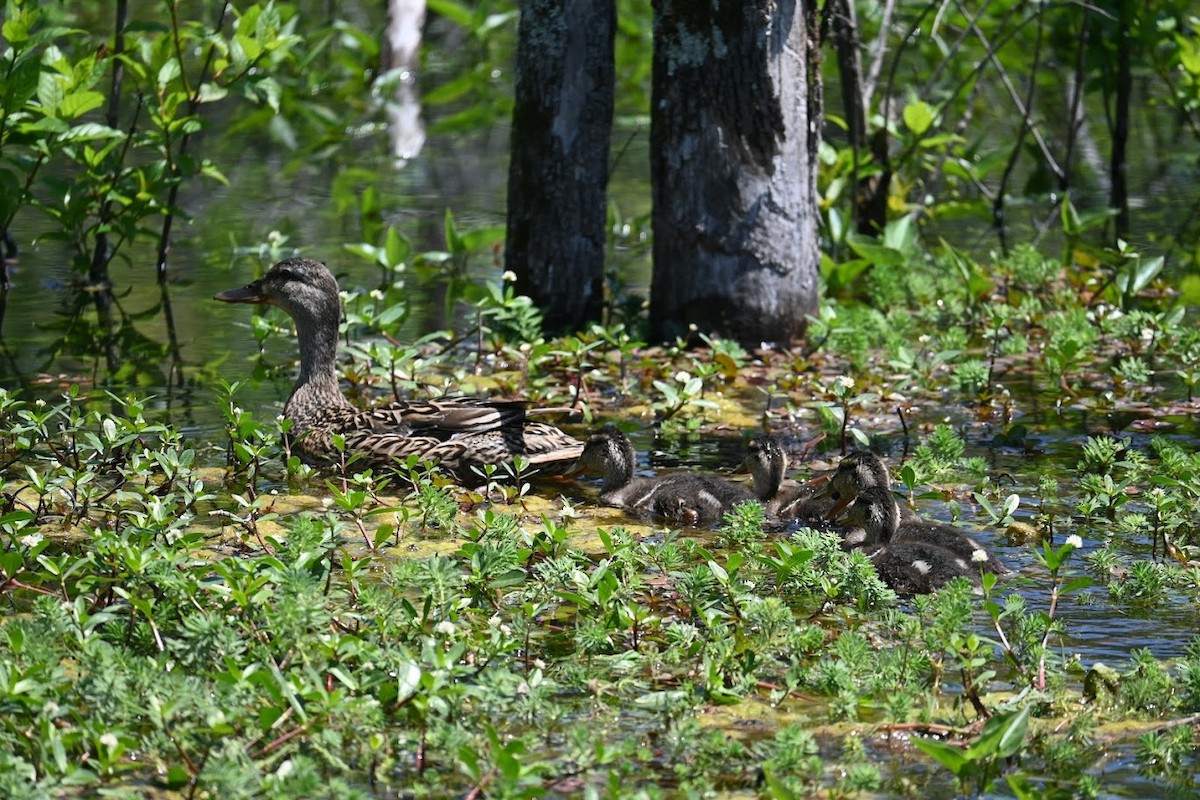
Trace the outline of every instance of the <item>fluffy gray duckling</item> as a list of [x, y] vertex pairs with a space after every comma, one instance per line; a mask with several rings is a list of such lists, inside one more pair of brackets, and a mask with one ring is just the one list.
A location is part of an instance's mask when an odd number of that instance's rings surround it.
[[[834, 519], [865, 489], [879, 487], [890, 490], [892, 482], [890, 471], [882, 458], [869, 450], [857, 450], [843, 457], [820, 494], [834, 499], [827, 511], [827, 518]], [[855, 529], [843, 534], [843, 549], [852, 549], [865, 543], [862, 529]], [[899, 519], [901, 524], [920, 522], [919, 516], [908, 505], [898, 504]]]
[[[926, 593], [940, 587], [955, 577], [966, 577], [978, 586], [981, 570], [1001, 574], [1009, 571], [976, 542], [954, 527], [927, 523], [901, 523], [899, 506], [890, 490], [877, 486], [863, 489], [842, 514], [843, 523], [863, 531], [863, 552], [872, 559], [882, 579], [900, 593]], [[968, 552], [964, 552], [965, 543], [976, 545]]]
[[736, 503], [755, 499], [748, 488], [713, 475], [688, 472], [678, 472], [652, 477], [635, 477], [636, 452], [627, 436], [610, 423], [592, 434], [585, 443], [579, 464], [603, 476], [600, 499], [604, 504], [623, 509], [639, 516], [653, 517], [679, 524], [696, 526], [716, 524]]
[[[982, 563], [984, 570], [1002, 575], [1011, 571], [993, 555], [969, 532], [961, 528], [923, 519], [907, 505], [896, 502], [893, 494], [892, 499], [897, 508], [897, 523], [890, 541], [894, 543], [923, 543], [948, 550], [969, 563], [981, 551], [988, 559]], [[883, 459], [872, 452], [863, 450], [849, 454], [844, 458], [831, 478], [826, 490], [838, 498], [830, 516], [835, 517], [862, 493], [870, 489], [881, 488], [890, 490], [891, 480], [890, 473]], [[867, 532], [860, 527], [845, 533], [843, 544], [848, 549], [872, 543]]]
[[764, 505], [767, 516], [783, 524], [796, 520], [809, 523], [823, 523], [837, 499], [827, 493], [827, 484], [820, 487], [816, 481], [805, 483], [784, 482], [788, 464], [787, 455], [779, 438], [766, 433], [755, 437], [748, 443], [743, 465], [752, 475], [754, 494]]

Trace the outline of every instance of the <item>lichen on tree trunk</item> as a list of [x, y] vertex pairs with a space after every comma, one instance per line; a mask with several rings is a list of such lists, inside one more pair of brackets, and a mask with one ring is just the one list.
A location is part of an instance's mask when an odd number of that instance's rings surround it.
[[802, 3], [765, 1], [697, 3], [686, 0], [655, 0], [654, 56], [651, 145], [654, 239], [654, 269], [651, 291], [651, 335], [664, 340], [687, 333], [690, 325], [749, 343], [789, 341], [803, 332], [806, 316], [816, 312], [818, 249], [815, 176], [818, 115], [811, 110], [809, 76], [815, 74]]

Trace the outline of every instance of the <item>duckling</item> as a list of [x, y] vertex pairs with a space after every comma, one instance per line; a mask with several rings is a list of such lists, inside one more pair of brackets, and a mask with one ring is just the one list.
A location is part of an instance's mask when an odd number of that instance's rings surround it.
[[971, 565], [942, 548], [921, 543], [898, 542], [891, 544], [873, 544], [862, 546], [861, 550], [872, 562], [881, 580], [900, 595], [929, 594], [939, 589], [955, 577], [965, 577], [978, 587], [980, 581], [978, 570], [972, 570]]
[[[525, 401], [465, 397], [413, 402], [396, 402], [362, 410], [351, 405], [340, 390], [336, 366], [340, 304], [338, 281], [324, 264], [310, 259], [292, 258], [276, 263], [263, 277], [243, 287], [218, 293], [215, 300], [231, 303], [272, 304], [282, 309], [293, 319], [299, 340], [300, 374], [283, 412], [291, 424], [288, 447], [307, 463], [319, 466], [337, 465], [343, 457], [357, 457], [362, 463], [384, 469], [394, 466], [397, 459], [415, 454], [435, 462], [463, 483], [478, 483], [483, 466], [511, 464], [516, 456], [524, 457], [532, 465], [528, 474], [560, 474], [573, 468], [582, 450], [582, 443], [550, 424], [529, 420], [529, 416], [554, 410], [533, 408]], [[344, 453], [334, 446], [334, 435], [344, 436]]]
[[[866, 488], [880, 487], [890, 490], [892, 481], [889, 469], [882, 458], [869, 450], [857, 450], [843, 457], [826, 485], [819, 493], [821, 497], [831, 497], [834, 501], [826, 513], [826, 519], [834, 519]], [[860, 528], [843, 534], [843, 548], [848, 550], [864, 545], [864, 533]], [[907, 504], [898, 504], [899, 519], [902, 524], [920, 522], [920, 517]]]
[[634, 477], [636, 453], [628, 437], [613, 425], [609, 424], [596, 431], [586, 442], [579, 460], [581, 466], [602, 473], [603, 479], [600, 500], [607, 505], [624, 509], [637, 515], [654, 517], [685, 525], [710, 525], [720, 521], [725, 513], [736, 503], [754, 499], [750, 490], [743, 486], [712, 475], [680, 472], [653, 477]]
[[819, 488], [816, 482], [784, 485], [784, 477], [788, 466], [787, 455], [779, 439], [769, 434], [762, 434], [754, 438], [748, 443], [743, 464], [752, 475], [754, 495], [764, 504], [767, 516], [785, 524], [793, 520], [799, 520], [812, 523], [823, 522], [837, 500], [826, 493], [825, 487]]
[[[865, 487], [844, 512], [842, 518], [846, 524], [862, 530], [864, 536], [862, 549], [873, 561], [882, 578], [897, 591], [909, 593], [924, 593], [940, 587], [955, 577], [965, 577], [978, 585], [980, 570], [1006, 574], [1007, 569], [970, 537], [956, 538], [948, 534], [962, 534], [957, 528], [927, 523], [901, 523], [899, 507], [893, 494], [886, 487]], [[976, 544], [969, 552], [963, 553], [963, 542]], [[981, 553], [985, 560], [976, 562]]]
[[[1001, 575], [1008, 575], [1009, 570], [973, 536], [963, 529], [922, 518], [907, 505], [896, 503], [893, 495], [893, 502], [896, 506], [896, 526], [890, 542], [923, 542], [933, 546], [944, 548], [970, 563], [977, 553], [982, 552], [989, 556], [983, 563], [983, 570]], [[868, 451], [859, 451], [843, 458], [826, 489], [838, 495], [838, 501], [829, 513], [829, 518], [835, 518], [848, 503], [868, 489], [883, 488], [889, 493], [892, 480], [883, 459]], [[866, 544], [862, 530], [853, 530], [845, 535], [841, 545], [849, 549]]]

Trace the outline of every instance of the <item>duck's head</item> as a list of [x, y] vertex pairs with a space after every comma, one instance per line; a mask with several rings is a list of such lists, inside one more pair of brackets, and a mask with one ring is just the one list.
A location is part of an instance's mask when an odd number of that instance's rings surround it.
[[865, 542], [870, 543], [885, 543], [891, 540], [899, 525], [899, 507], [894, 496], [887, 486], [870, 486], [862, 489], [840, 515], [840, 522], [849, 527], [862, 529], [866, 533]]
[[752, 475], [755, 495], [760, 499], [769, 499], [777, 493], [782, 484], [787, 467], [787, 456], [779, 440], [775, 437], [763, 434], [755, 437], [748, 443], [744, 460], [744, 466]]
[[886, 487], [890, 486], [891, 478], [887, 467], [882, 458], [868, 450], [859, 450], [849, 454], [842, 459], [830, 482], [831, 487], [839, 496], [846, 495], [855, 496], [866, 488], [879, 486]]
[[869, 451], [854, 451], [843, 458], [835, 470], [809, 482], [819, 486], [815, 496], [834, 499], [834, 504], [827, 513], [826, 518], [831, 520], [837, 518], [864, 489], [879, 487], [890, 488], [891, 478], [886, 465], [880, 457]]
[[303, 258], [292, 258], [278, 262], [261, 278], [242, 287], [218, 293], [214, 298], [219, 301], [233, 303], [269, 304], [277, 306], [290, 315], [299, 325], [308, 322], [318, 325], [332, 325], [335, 332], [340, 313], [339, 290], [336, 279], [325, 265], [315, 260]]
[[601, 473], [604, 479], [603, 489], [607, 491], [627, 483], [632, 477], [636, 463], [636, 452], [628, 437], [614, 425], [607, 424], [592, 434], [585, 443], [579, 462], [584, 468]]

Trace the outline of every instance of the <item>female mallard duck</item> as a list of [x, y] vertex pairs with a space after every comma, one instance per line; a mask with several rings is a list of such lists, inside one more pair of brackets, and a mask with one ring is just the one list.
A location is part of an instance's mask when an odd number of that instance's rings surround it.
[[957, 528], [928, 522], [901, 522], [899, 504], [889, 489], [875, 486], [864, 488], [842, 514], [843, 523], [863, 532], [863, 550], [874, 562], [882, 578], [896, 590], [909, 593], [924, 593], [940, 587], [955, 577], [965, 577], [978, 585], [980, 571], [1004, 574], [1009, 571], [980, 544]]
[[764, 504], [767, 515], [781, 523], [797, 520], [813, 523], [824, 521], [836, 501], [829, 493], [828, 486], [817, 489], [817, 481], [826, 482], [823, 478], [804, 484], [785, 483], [784, 477], [788, 466], [787, 455], [779, 439], [774, 436], [765, 434], [754, 437], [748, 444], [743, 464], [753, 477], [753, 493]]
[[686, 525], [709, 525], [720, 521], [725, 513], [736, 503], [755, 499], [746, 487], [712, 475], [684, 472], [673, 473], [655, 477], [634, 477], [636, 452], [627, 436], [612, 424], [606, 425], [588, 438], [579, 461], [583, 467], [599, 472], [603, 477], [600, 500], [607, 505], [624, 509], [635, 514], [655, 517]]
[[333, 443], [333, 435], [344, 436], [345, 456], [379, 469], [394, 466], [395, 460], [414, 454], [434, 462], [463, 482], [479, 482], [483, 466], [510, 464], [515, 456], [527, 458], [532, 473], [557, 474], [572, 469], [583, 449], [582, 443], [553, 426], [527, 419], [535, 411], [526, 402], [468, 398], [439, 399], [422, 402], [396, 402], [364, 410], [353, 407], [340, 391], [336, 366], [340, 307], [338, 283], [326, 266], [314, 260], [293, 257], [275, 264], [262, 278], [243, 287], [219, 293], [214, 299], [231, 303], [272, 304], [284, 310], [294, 321], [299, 341], [301, 367], [298, 381], [284, 408], [284, 417], [291, 421], [289, 449], [307, 463], [321, 466], [338, 463], [341, 456]]

